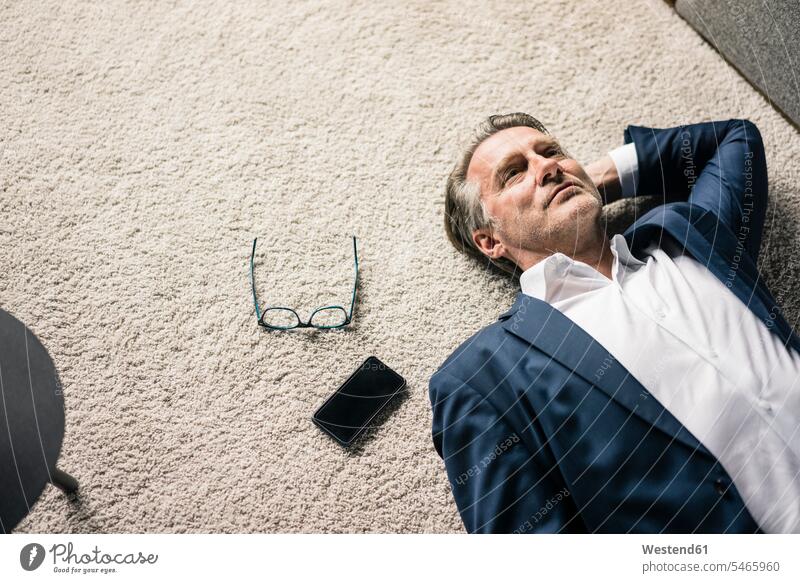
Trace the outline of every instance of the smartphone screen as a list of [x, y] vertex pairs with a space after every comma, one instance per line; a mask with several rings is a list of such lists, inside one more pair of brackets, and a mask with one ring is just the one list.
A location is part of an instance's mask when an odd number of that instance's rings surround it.
[[405, 386], [404, 379], [374, 356], [370, 356], [321, 406], [313, 415], [312, 420], [341, 444], [347, 447], [366, 429], [377, 415]]

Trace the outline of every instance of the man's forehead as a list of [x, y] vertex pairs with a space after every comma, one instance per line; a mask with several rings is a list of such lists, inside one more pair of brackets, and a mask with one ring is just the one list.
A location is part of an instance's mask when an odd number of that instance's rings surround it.
[[528, 126], [519, 126], [502, 130], [491, 136], [482, 142], [475, 151], [471, 159], [467, 172], [467, 181], [481, 182], [489, 177], [500, 161], [516, 152], [526, 150], [534, 143], [542, 141], [551, 142], [556, 141], [553, 137]]

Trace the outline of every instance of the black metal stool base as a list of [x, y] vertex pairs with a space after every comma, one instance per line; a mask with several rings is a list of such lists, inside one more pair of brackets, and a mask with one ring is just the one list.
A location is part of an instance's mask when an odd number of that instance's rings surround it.
[[70, 475], [57, 468], [54, 468], [51, 473], [51, 483], [61, 489], [65, 494], [72, 494], [77, 492], [79, 485], [77, 480]]

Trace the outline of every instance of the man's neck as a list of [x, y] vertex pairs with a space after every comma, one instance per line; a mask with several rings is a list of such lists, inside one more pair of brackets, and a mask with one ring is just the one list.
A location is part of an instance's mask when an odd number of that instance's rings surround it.
[[[600, 233], [596, 243], [576, 252], [562, 252], [576, 261], [580, 261], [592, 267], [609, 279], [612, 279], [613, 253], [612, 255], [610, 240], [605, 235], [605, 233]], [[526, 261], [519, 262], [524, 271], [558, 251], [552, 251], [551, 253], [545, 254], [537, 254], [531, 257]]]
[[609, 279], [612, 279], [613, 254], [612, 254], [610, 241], [607, 237], [603, 236], [598, 246], [594, 248], [586, 250], [584, 253], [572, 255], [572, 259], [576, 261], [580, 261], [592, 267]]

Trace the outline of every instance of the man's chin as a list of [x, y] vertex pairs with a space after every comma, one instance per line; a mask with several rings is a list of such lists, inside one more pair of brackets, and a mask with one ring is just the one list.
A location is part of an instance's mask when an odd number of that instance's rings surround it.
[[585, 189], [576, 187], [572, 191], [566, 195], [554, 205], [550, 208], [556, 211], [562, 207], [567, 208], [571, 211], [577, 207], [582, 209], [597, 208], [602, 208], [602, 202], [598, 197], [598, 195]]

